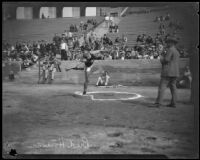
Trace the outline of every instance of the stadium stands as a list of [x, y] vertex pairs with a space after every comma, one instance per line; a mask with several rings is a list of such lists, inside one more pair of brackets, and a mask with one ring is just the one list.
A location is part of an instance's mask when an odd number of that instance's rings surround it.
[[3, 37], [6, 41], [10, 43], [14, 43], [18, 41], [24, 41], [28, 42], [31, 41], [45, 40], [49, 42], [51, 42], [53, 37], [55, 33], [62, 34], [65, 30], [69, 30], [70, 25], [73, 24], [79, 25], [81, 21], [85, 22], [89, 19], [93, 19], [92, 18], [96, 19], [98, 23], [102, 21], [105, 18], [101, 17], [84, 17], [82, 18], [64, 18], [48, 19], [44, 19], [24, 20], [20, 20], [4, 21], [3, 26]]
[[[170, 13], [171, 17], [171, 20], [175, 21], [178, 20], [184, 26], [183, 30], [177, 32], [177, 35], [180, 39], [180, 44], [185, 46], [188, 47], [193, 40], [191, 36], [192, 32], [194, 35], [191, 25], [184, 21], [185, 17], [190, 18], [187, 14], [184, 14], [184, 12], [178, 12], [174, 9], [167, 10], [167, 9], [162, 10], [158, 10], [146, 13], [138, 12], [141, 10], [142, 12], [142, 9], [135, 11], [134, 8], [129, 8], [127, 12], [125, 17], [120, 18], [121, 20], [119, 24], [119, 32], [118, 34], [114, 33], [108, 33], [108, 35], [113, 41], [117, 37], [121, 37], [123, 33], [124, 34], [126, 35], [128, 39], [128, 43], [126, 43], [130, 46], [134, 46], [136, 43], [137, 36], [140, 34], [146, 34], [155, 37], [156, 33], [158, 33], [159, 23], [154, 22], [155, 17], [159, 15], [162, 16], [166, 15], [166, 13]], [[163, 22], [165, 26], [168, 26], [169, 22], [168, 20], [167, 22]], [[167, 32], [170, 33], [173, 31], [169, 29], [168, 28]], [[132, 10], [132, 14], [129, 14], [131, 11]]]

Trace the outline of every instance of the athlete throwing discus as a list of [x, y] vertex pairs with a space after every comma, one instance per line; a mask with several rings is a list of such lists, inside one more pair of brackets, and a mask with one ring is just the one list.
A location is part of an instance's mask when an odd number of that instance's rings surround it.
[[[97, 57], [96, 58], [96, 53], [98, 53], [98, 51], [92, 51], [91, 53], [89, 49], [84, 49], [83, 52], [83, 56], [81, 60], [79, 61], [82, 63], [80, 63], [75, 67], [70, 68], [68, 69], [64, 69], [67, 71], [72, 70], [70, 69], [77, 70], [84, 70], [85, 80], [84, 84], [83, 95], [85, 95], [86, 94], [89, 81], [89, 76], [91, 72], [92, 66], [94, 62], [94, 61]], [[99, 70], [101, 69], [98, 70], [95, 72], [92, 73], [95, 74], [101, 71]], [[81, 65], [83, 63], [84, 63], [84, 67], [81, 66], [82, 67], [77, 67]]]
[[85, 78], [84, 86], [83, 95], [84, 95], [86, 94], [89, 81], [89, 75], [91, 71], [91, 69], [95, 59], [95, 56], [92, 54], [87, 50], [85, 50], [83, 55], [83, 59], [82, 62], [84, 62], [85, 66], [84, 70]]

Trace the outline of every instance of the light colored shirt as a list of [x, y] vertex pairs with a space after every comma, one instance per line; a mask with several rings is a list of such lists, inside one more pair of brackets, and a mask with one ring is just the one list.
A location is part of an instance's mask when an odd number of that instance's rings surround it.
[[109, 21], [110, 19], [109, 15], [108, 17], [107, 15], [105, 18], [106, 21]]
[[70, 38], [73, 36], [72, 32], [69, 32], [68, 35]]
[[68, 47], [66, 43], [61, 43], [61, 49], [64, 50], [68, 50]]

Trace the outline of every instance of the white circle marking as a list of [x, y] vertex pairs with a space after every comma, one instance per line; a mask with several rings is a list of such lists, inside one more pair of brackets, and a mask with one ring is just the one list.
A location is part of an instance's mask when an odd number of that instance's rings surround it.
[[[75, 92], [76, 95], [84, 96], [88, 96], [92, 99], [90, 100], [106, 101], [122, 100], [130, 100], [137, 99], [143, 97], [142, 95], [136, 93], [124, 92], [110, 91], [99, 91], [87, 92], [87, 94], [85, 95], [82, 94], [82, 92], [78, 91]], [[90, 94], [94, 94], [95, 93], [109, 93], [124, 94], [128, 94], [137, 95], [135, 96], [126, 98], [112, 99], [98, 99], [94, 98], [94, 95], [90, 95]]]

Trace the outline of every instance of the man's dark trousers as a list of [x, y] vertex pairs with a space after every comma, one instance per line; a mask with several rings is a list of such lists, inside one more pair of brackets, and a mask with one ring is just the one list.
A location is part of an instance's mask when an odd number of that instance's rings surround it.
[[177, 77], [161, 77], [161, 78], [158, 91], [158, 96], [156, 100], [157, 105], [158, 104], [161, 104], [164, 96], [164, 93], [167, 87], [169, 87], [171, 92], [172, 97], [171, 101], [171, 105], [172, 105], [176, 106], [177, 96], [177, 90], [176, 85]]
[[62, 49], [61, 52], [61, 60], [65, 60], [65, 57], [66, 51]]
[[84, 88], [84, 92], [87, 92], [87, 89], [89, 81], [89, 75], [88, 74], [90, 73], [87, 72], [87, 68], [86, 66], [84, 71], [85, 73], [85, 77]]

